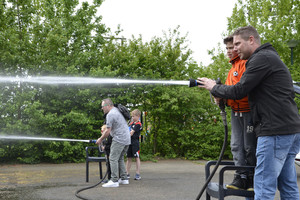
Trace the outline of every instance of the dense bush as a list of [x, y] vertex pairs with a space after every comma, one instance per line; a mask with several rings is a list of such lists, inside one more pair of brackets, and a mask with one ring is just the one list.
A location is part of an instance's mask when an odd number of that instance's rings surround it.
[[[0, 76], [64, 76], [137, 79], [150, 80], [186, 80], [199, 77], [219, 78], [224, 81], [230, 65], [221, 47], [209, 51], [213, 61], [209, 66], [197, 65], [191, 57], [191, 50], [187, 47], [187, 38], [181, 36], [179, 27], [166, 33], [162, 38], [153, 37], [150, 42], [145, 42], [140, 38], [132, 38], [126, 41], [121, 41], [113, 37], [107, 41], [103, 36], [111, 33], [101, 22], [101, 17], [96, 17], [96, 10], [101, 4], [100, 0], [90, 5], [85, 3], [76, 11], [77, 1], [38, 1], [26, 0], [9, 3], [5, 1], [0, 6]], [[1, 114], [0, 127], [1, 135], [14, 135], [79, 139], [97, 139], [100, 134], [100, 128], [103, 122], [103, 114], [101, 110], [101, 100], [108, 97], [116, 103], [126, 105], [131, 109], [137, 108], [143, 111], [144, 128], [142, 134], [144, 139], [140, 149], [145, 158], [160, 156], [171, 158], [180, 157], [190, 159], [216, 159], [223, 143], [224, 133], [218, 107], [211, 103], [209, 92], [196, 88], [172, 85], [143, 85], [139, 84], [123, 85], [52, 85], [18, 83], [0, 83], [0, 110]], [[290, 53], [285, 41], [292, 37], [299, 38], [299, 19], [296, 18], [299, 5], [299, 1], [289, 1], [285, 4], [277, 1], [254, 1], [248, 0], [243, 3], [239, 1], [233, 11], [232, 17], [228, 19], [228, 34], [241, 25], [254, 24], [262, 34], [263, 40], [272, 42], [289, 68], [294, 80], [300, 80], [299, 67], [299, 48], [295, 48], [294, 66], [289, 65]], [[77, 142], [24, 141], [0, 140], [0, 150], [1, 162], [19, 162], [28, 163], [51, 162], [81, 162], [85, 159], [84, 148], [88, 144]], [[229, 144], [224, 158], [231, 158]]]

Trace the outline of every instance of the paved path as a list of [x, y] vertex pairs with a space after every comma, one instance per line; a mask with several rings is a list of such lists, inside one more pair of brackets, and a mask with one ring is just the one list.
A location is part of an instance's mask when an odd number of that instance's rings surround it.
[[[138, 181], [130, 179], [130, 185], [122, 185], [118, 188], [102, 188], [100, 185], [94, 188], [81, 192], [80, 195], [89, 199], [96, 200], [192, 200], [196, 198], [205, 181], [204, 172], [204, 161], [170, 160], [160, 160], [157, 162], [151, 162], [149, 161], [141, 163], [141, 173], [142, 179]], [[79, 189], [96, 184], [99, 180], [97, 163], [90, 163], [90, 183], [85, 183], [85, 163], [78, 164], [48, 164], [26, 165], [0, 165], [0, 199], [7, 200], [76, 200], [75, 192]], [[231, 182], [234, 175], [230, 172], [225, 177], [225, 182]], [[298, 173], [298, 184], [300, 188], [300, 167], [296, 166]], [[240, 197], [227, 197], [226, 200], [234, 200], [245, 199]], [[133, 163], [131, 174], [134, 175], [135, 164]], [[205, 200], [205, 195], [203, 195], [201, 200]], [[275, 200], [279, 199], [277, 194]]]

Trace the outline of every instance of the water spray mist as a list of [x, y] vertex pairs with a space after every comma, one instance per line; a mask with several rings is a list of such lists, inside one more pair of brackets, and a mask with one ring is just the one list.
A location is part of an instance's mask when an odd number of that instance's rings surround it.
[[92, 143], [96, 143], [96, 140], [89, 140], [73, 139], [56, 138], [40, 137], [33, 137], [23, 136], [7, 135], [0, 135], [0, 140], [5, 140], [3, 139], [8, 140], [35, 140], [52, 141], [60, 141], [77, 142], [81, 142]]
[[175, 85], [189, 85], [189, 81], [171, 80], [136, 80], [128, 79], [106, 78], [102, 78], [80, 77], [55, 77], [50, 76], [32, 77], [10, 77], [0, 76], [0, 83], [29, 83], [33, 84], [52, 85], [59, 85], [63, 84], [70, 85], [91, 85], [112, 84], [154, 84]]

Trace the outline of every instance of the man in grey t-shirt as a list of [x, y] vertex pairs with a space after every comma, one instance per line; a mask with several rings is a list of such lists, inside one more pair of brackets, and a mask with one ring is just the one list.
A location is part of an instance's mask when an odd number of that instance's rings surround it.
[[[129, 129], [126, 120], [117, 108], [115, 108], [111, 99], [104, 99], [102, 102], [102, 109], [105, 115], [107, 113], [106, 120], [107, 129], [97, 141], [96, 144], [100, 145], [105, 138], [109, 136], [109, 133], [113, 137], [112, 142], [110, 149], [110, 156], [111, 176], [111, 180], [107, 183], [102, 185], [102, 187], [119, 187], [119, 184], [129, 184], [129, 180], [127, 180], [126, 171], [124, 160], [124, 156], [127, 151], [131, 141], [130, 136]], [[120, 177], [118, 176], [120, 171]]]

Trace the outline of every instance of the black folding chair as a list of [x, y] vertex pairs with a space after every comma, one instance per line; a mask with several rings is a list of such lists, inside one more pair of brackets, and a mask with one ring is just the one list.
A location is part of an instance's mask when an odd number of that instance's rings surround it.
[[89, 162], [99, 162], [99, 169], [100, 179], [104, 178], [103, 177], [102, 168], [102, 162], [104, 162], [106, 163], [105, 153], [98, 147], [93, 146], [89, 146], [85, 148], [86, 152], [86, 182], [89, 182]]
[[[223, 200], [227, 196], [233, 196], [250, 197], [254, 197], [254, 191], [241, 190], [227, 189], [225, 184], [224, 183], [224, 175], [225, 171], [234, 171], [239, 169], [243, 169], [254, 170], [255, 166], [235, 166], [233, 162], [229, 161], [222, 161], [219, 166], [224, 166], [220, 169], [219, 176], [219, 181], [218, 183], [214, 182], [210, 182], [207, 187], [206, 190], [206, 200], [211, 200], [211, 197], [218, 198], [216, 199]], [[217, 161], [208, 161], [205, 166], [205, 167], [206, 181], [210, 175], [210, 167], [216, 165]]]

